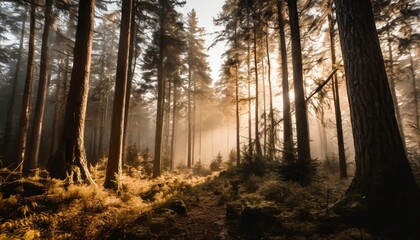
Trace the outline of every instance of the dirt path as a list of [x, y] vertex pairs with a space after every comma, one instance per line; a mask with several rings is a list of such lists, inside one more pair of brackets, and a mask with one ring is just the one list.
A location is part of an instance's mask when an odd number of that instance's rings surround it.
[[226, 235], [227, 235], [225, 220], [225, 209], [223, 205], [218, 205], [219, 197], [211, 192], [205, 191], [200, 191], [199, 202], [196, 206], [189, 207], [187, 212], [187, 216], [182, 217], [178, 218], [178, 226], [183, 233], [187, 240], [188, 239], [196, 240], [201, 239], [228, 239]]

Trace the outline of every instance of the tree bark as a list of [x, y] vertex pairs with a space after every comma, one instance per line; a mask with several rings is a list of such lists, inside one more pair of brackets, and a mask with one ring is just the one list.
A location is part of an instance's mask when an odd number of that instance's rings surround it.
[[290, 23], [292, 46], [292, 55], [293, 71], [294, 87], [295, 99], [296, 125], [298, 148], [298, 163], [308, 163], [311, 159], [310, 151], [309, 132], [308, 125], [307, 108], [305, 100], [305, 93], [303, 83], [302, 57], [301, 48], [299, 24], [297, 6], [297, 0], [288, 0], [288, 4]]
[[91, 176], [87, 165], [86, 152], [84, 144], [84, 132], [87, 102], [89, 86], [89, 79], [91, 60], [94, 20], [94, 12], [95, 0], [87, 0], [79, 2], [79, 10], [78, 21], [74, 51], [73, 67], [71, 77], [70, 89], [68, 95], [65, 114], [64, 130], [60, 142], [60, 146], [57, 155], [50, 168], [50, 172], [52, 177], [64, 179], [68, 176], [69, 182], [73, 181], [74, 174], [76, 174], [77, 180], [80, 181], [84, 178], [89, 184], [96, 186]]
[[267, 58], [267, 67], [268, 67], [267, 71], [269, 90], [269, 118], [270, 122], [269, 137], [268, 155], [270, 160], [274, 160], [275, 156], [275, 123], [274, 118], [273, 97], [272, 91], [271, 72], [271, 61], [270, 57], [269, 38], [269, 29], [267, 25], [267, 29], [265, 45]]
[[165, 19], [163, 19], [164, 14], [162, 11], [160, 22], [160, 39], [159, 48], [158, 71], [158, 81], [157, 112], [156, 120], [155, 143], [155, 151], [153, 173], [153, 177], [156, 178], [160, 176], [161, 172], [161, 160], [162, 138], [163, 127], [164, 115], [165, 90], [164, 68], [163, 64], [164, 60], [164, 47], [165, 49], [164, 43], [165, 35], [164, 37], [165, 31]]
[[[235, 20], [234, 18], [235, 23], [234, 36], [234, 46], [236, 54], [235, 55], [235, 106], [236, 128], [236, 165], [239, 166], [241, 162], [240, 145], [240, 123], [239, 102], [239, 70], [238, 43], [238, 36], [237, 32], [238, 30], [238, 25], [237, 14], [235, 14]], [[235, 6], [237, 5], [237, 1], [235, 0]]]
[[[347, 166], [345, 152], [343, 132], [342, 125], [342, 121], [339, 90], [338, 82], [338, 78], [335, 72], [332, 77], [332, 86], [334, 103], [335, 117], [336, 121], [337, 141], [338, 147], [339, 159], [340, 179], [345, 179], [348, 177], [347, 170]], [[334, 21], [332, 13], [332, 0], [329, 0], [329, 9], [330, 13], [328, 15], [329, 29], [330, 45], [331, 57], [332, 69], [333, 71], [336, 67], [335, 40]]]
[[[367, 0], [336, 0], [336, 11], [347, 82], [347, 88], [349, 99], [355, 149], [356, 172], [353, 180], [346, 192], [346, 197], [340, 202], [345, 207], [354, 205], [353, 201], [359, 201], [362, 210], [366, 209], [369, 215], [362, 220], [379, 225], [384, 229], [398, 229], [402, 234], [409, 225], [418, 225], [420, 213], [420, 191], [416, 184], [406, 155], [396, 119], [394, 107], [375, 24], [371, 2]], [[389, 222], [393, 222], [387, 226], [383, 224]]]
[[178, 87], [176, 82], [174, 82], [173, 99], [173, 104], [172, 109], [173, 107], [172, 114], [172, 132], [170, 156], [170, 169], [171, 171], [175, 169], [174, 162], [175, 153], [176, 141], [176, 131], [177, 119], [177, 115], [178, 107], [177, 109], [178, 99]]
[[248, 32], [247, 49], [246, 66], [247, 64], [247, 84], [248, 102], [247, 100], [248, 106], [248, 153], [249, 157], [251, 157], [253, 152], [252, 145], [252, 133], [251, 106], [251, 100], [252, 102], [251, 95], [251, 71], [250, 60], [251, 56], [250, 43], [250, 38], [249, 34], [250, 24], [249, 17], [247, 21], [247, 26], [246, 28]]
[[43, 32], [42, 39], [42, 43], [40, 63], [40, 74], [38, 88], [37, 100], [35, 108], [35, 112], [32, 129], [31, 142], [30, 140], [31, 145], [29, 147], [27, 157], [25, 160], [28, 163], [24, 165], [23, 175], [26, 176], [34, 175], [36, 170], [38, 161], [42, 130], [44, 113], [47, 94], [48, 75], [49, 59], [48, 49], [50, 28], [53, 20], [52, 11], [53, 0], [46, 0], [45, 5], [45, 19]]
[[255, 87], [255, 135], [256, 151], [258, 159], [261, 160], [262, 156], [262, 150], [259, 135], [259, 87], [258, 72], [258, 68], [257, 47], [257, 38], [256, 21], [254, 18], [253, 25], [253, 29], [254, 57]]
[[130, 100], [131, 96], [132, 84], [134, 76], [135, 68], [135, 64], [133, 64], [133, 59], [135, 51], [134, 50], [136, 47], [136, 37], [137, 33], [136, 29], [135, 3], [137, 2], [133, 2], [131, 17], [130, 30], [130, 44], [128, 60], [128, 71], [126, 91], [125, 99], [124, 120], [124, 125], [123, 148], [122, 146], [123, 152], [123, 159], [122, 157], [123, 165], [126, 158], [126, 148], [128, 140], [127, 141], [128, 129], [128, 122], [130, 110]]
[[35, 30], [36, 18], [35, 20], [36, 9], [35, 5], [31, 4], [30, 23], [30, 29], [29, 46], [27, 64], [26, 77], [24, 90], [23, 95], [22, 107], [19, 126], [19, 140], [17, 148], [17, 163], [21, 171], [29, 168], [26, 162], [24, 162], [27, 142], [27, 136], [29, 124], [30, 107], [31, 103], [31, 98], [33, 86], [34, 63], [35, 45]]
[[123, 151], [124, 129], [125, 110], [127, 83], [130, 42], [132, 7], [132, 0], [123, 0], [122, 5], [121, 28], [120, 32], [116, 78], [114, 98], [110, 142], [110, 147], [105, 179], [104, 186], [106, 188], [118, 189], [120, 185], [119, 178], [122, 173], [122, 157]]
[[283, 100], [283, 159], [286, 163], [290, 163], [294, 160], [293, 145], [293, 131], [292, 126], [291, 111], [289, 93], [288, 68], [287, 57], [287, 53], [284, 28], [283, 11], [282, 5], [284, 1], [280, 0], [277, 1], [278, 15], [278, 20], [280, 43], [281, 60], [282, 72], [282, 88], [283, 92], [282, 96]]
[[[192, 99], [191, 95], [192, 89], [192, 81], [193, 74], [192, 65], [192, 61], [193, 60], [189, 59], [188, 76], [188, 100], [187, 98], [188, 104], [188, 110], [187, 108], [188, 114], [188, 141], [187, 145], [188, 143], [187, 152], [188, 150], [187, 157], [187, 167], [190, 168], [192, 167], [192, 150], [192, 130], [193, 132], [192, 125]], [[188, 57], [191, 58], [191, 56]]]

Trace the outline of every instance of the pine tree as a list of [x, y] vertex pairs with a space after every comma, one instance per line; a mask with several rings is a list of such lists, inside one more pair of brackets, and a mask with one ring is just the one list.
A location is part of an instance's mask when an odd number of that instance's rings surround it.
[[130, 42], [132, 9], [132, 0], [124, 0], [122, 6], [121, 27], [120, 32], [118, 56], [116, 82], [113, 109], [110, 143], [110, 148], [105, 179], [104, 187], [118, 189], [120, 184], [117, 178], [122, 174], [122, 163], [124, 132], [124, 120], [127, 116], [124, 115], [125, 111], [127, 83], [128, 75]]
[[386, 230], [397, 230], [399, 234], [407, 234], [410, 227], [417, 227], [420, 214], [420, 191], [413, 176], [404, 148], [395, 115], [393, 103], [374, 19], [371, 2], [367, 0], [348, 1], [344, 0], [336, 0], [337, 19], [345, 68], [355, 148], [356, 173], [350, 186], [347, 190], [345, 198], [337, 205], [337, 209], [355, 206], [359, 206], [357, 215], [363, 217], [362, 221], [367, 221]]
[[84, 143], [84, 131], [87, 101], [89, 86], [89, 78], [91, 59], [94, 19], [94, 11], [95, 1], [93, 0], [79, 2], [79, 11], [76, 38], [74, 52], [73, 67], [71, 77], [71, 83], [66, 106], [64, 129], [62, 136], [61, 136], [59, 149], [53, 161], [50, 166], [50, 173], [52, 177], [64, 179], [68, 176], [71, 182], [75, 177], [79, 182], [83, 177], [90, 184], [97, 186], [91, 177], [87, 164], [86, 153]]
[[45, 19], [43, 32], [42, 39], [42, 44], [40, 66], [40, 74], [38, 86], [38, 91], [36, 105], [34, 115], [34, 120], [32, 128], [31, 143], [29, 147], [27, 156], [25, 160], [28, 163], [24, 165], [23, 172], [24, 176], [28, 176], [33, 175], [35, 170], [36, 170], [39, 156], [39, 151], [41, 143], [41, 137], [45, 107], [47, 95], [48, 76], [50, 59], [49, 58], [49, 50], [48, 50], [50, 30], [53, 20], [52, 10], [53, 0], [46, 0], [45, 5], [45, 10], [44, 15]]

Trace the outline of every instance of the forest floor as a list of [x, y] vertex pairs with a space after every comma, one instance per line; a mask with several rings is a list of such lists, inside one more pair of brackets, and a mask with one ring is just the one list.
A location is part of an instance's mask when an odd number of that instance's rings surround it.
[[[341, 198], [351, 180], [340, 181], [337, 175], [324, 166], [319, 168], [317, 180], [305, 187], [279, 179], [275, 166], [270, 166], [259, 176], [252, 174], [246, 166], [218, 172], [209, 173], [208, 171], [186, 170], [168, 173], [157, 179], [149, 179], [140, 171], [131, 169], [121, 180], [123, 187], [117, 192], [85, 185], [67, 185], [62, 181], [49, 178], [45, 172], [40, 172], [39, 177], [18, 180], [16, 176], [5, 170], [1, 171], [0, 226], [0, 239], [167, 239], [204, 240], [221, 239], [347, 239], [420, 239], [420, 235], [404, 237], [364, 228], [355, 223], [344, 223], [338, 214], [332, 213], [331, 208], [337, 200]], [[100, 186], [103, 181], [104, 168], [100, 166], [92, 170], [94, 179]]]

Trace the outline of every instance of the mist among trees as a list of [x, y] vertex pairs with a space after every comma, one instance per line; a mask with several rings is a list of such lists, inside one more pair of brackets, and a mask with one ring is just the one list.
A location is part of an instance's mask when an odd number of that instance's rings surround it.
[[[218, 30], [204, 28], [197, 9], [185, 10], [186, 2], [181, 0], [85, 0], [8, 0], [0, 2], [0, 113], [0, 239], [416, 239], [420, 237], [420, 136], [418, 59], [419, 51], [419, 1], [373, 0], [267, 0], [226, 0], [211, 22]], [[225, 47], [221, 56], [208, 55], [215, 46]]]

